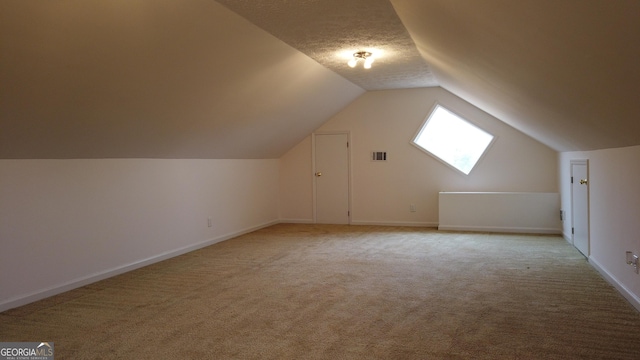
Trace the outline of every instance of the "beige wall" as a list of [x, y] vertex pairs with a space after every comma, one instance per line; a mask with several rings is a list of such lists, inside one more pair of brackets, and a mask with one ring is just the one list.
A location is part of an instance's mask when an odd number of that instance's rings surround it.
[[638, 188], [638, 180], [640, 176], [640, 146], [580, 152], [568, 152], [559, 154], [559, 163], [562, 205], [567, 215], [563, 225], [564, 237], [571, 241], [571, 206], [570, 161], [574, 159], [589, 159], [589, 168], [590, 262], [640, 310], [640, 275], [636, 274], [633, 268], [625, 263], [625, 250], [640, 254], [640, 192]]
[[312, 205], [313, 195], [312, 173], [311, 152], [311, 138], [310, 135], [279, 159], [280, 169], [280, 203], [286, 205], [280, 207], [280, 219], [285, 222], [303, 222], [307, 223], [313, 221], [313, 209]]
[[[367, 92], [324, 124], [316, 131], [351, 131], [352, 199], [352, 222], [356, 224], [376, 223], [384, 224], [437, 226], [438, 220], [438, 209], [437, 200], [439, 191], [494, 191], [557, 192], [557, 153], [551, 149], [496, 119], [441, 88], [417, 89]], [[471, 120], [498, 137], [492, 147], [469, 176], [462, 175], [411, 145], [410, 141], [436, 102]], [[286, 214], [283, 218], [301, 221], [312, 221], [313, 197], [311, 185], [292, 187], [295, 182], [312, 182], [311, 172], [312, 155], [310, 137], [281, 157], [281, 191], [290, 193], [281, 197], [281, 214]], [[388, 151], [388, 162], [370, 162], [370, 154], [372, 150]], [[411, 204], [416, 206], [416, 212], [408, 211]]]
[[[174, 160], [118, 159], [114, 160], [0, 160], [0, 310], [15, 306], [47, 296], [240, 234], [278, 221], [278, 160]], [[208, 217], [212, 217], [212, 227], [208, 227]]]

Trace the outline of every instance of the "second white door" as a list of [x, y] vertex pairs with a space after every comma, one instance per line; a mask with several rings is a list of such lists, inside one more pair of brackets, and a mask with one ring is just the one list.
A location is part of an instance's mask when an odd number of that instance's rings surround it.
[[588, 191], [589, 187], [588, 172], [588, 162], [581, 160], [575, 160], [571, 162], [571, 172], [572, 182], [571, 186], [572, 206], [572, 236], [573, 244], [584, 256], [589, 257], [589, 214]]

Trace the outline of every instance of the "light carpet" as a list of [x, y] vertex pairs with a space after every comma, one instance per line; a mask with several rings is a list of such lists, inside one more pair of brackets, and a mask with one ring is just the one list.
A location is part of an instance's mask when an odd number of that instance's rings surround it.
[[0, 314], [0, 341], [54, 341], [57, 359], [522, 359], [640, 359], [640, 314], [588, 264], [584, 257], [560, 237], [550, 236], [440, 232], [433, 229], [398, 227], [280, 224]]

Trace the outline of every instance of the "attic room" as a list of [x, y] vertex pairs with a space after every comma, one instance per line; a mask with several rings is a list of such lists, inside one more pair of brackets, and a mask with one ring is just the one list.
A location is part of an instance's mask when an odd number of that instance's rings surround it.
[[[321, 223], [343, 223], [356, 230], [367, 226], [435, 231], [440, 224], [439, 197], [441, 192], [557, 193], [552, 218], [555, 223], [544, 231], [561, 239], [584, 265], [606, 281], [633, 311], [630, 320], [637, 330], [640, 305], [640, 265], [633, 255], [640, 254], [640, 192], [634, 179], [640, 178], [640, 73], [636, 59], [640, 58], [640, 1], [522, 0], [317, 0], [313, 1], [239, 0], [171, 0], [19, 1], [1, 0], [0, 15], [0, 314], [152, 265], [274, 226], [310, 229]], [[441, 105], [496, 137], [489, 148], [467, 176], [410, 144], [436, 105]], [[319, 221], [316, 194], [319, 175], [316, 151], [319, 136], [341, 134], [349, 141], [346, 221]], [[586, 249], [575, 251], [572, 170], [577, 163], [586, 165]], [[347, 64], [357, 51], [369, 51], [376, 57], [370, 69]], [[386, 161], [371, 161], [372, 150], [386, 153]], [[0, 341], [47, 341], [0, 337]], [[631, 345], [640, 335], [637, 331], [629, 336]]]

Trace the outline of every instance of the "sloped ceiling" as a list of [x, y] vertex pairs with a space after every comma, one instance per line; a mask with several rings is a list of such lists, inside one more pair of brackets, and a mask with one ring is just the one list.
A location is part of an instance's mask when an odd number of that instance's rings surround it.
[[[640, 56], [640, 0], [298, 0], [106, 0], [84, 1], [56, 0], [0, 1], [0, 158], [277, 158], [366, 90], [441, 86], [558, 151], [583, 150], [640, 145], [640, 72], [636, 64]], [[386, 51], [370, 71], [346, 68], [344, 54], [361, 48], [379, 48]]]
[[640, 145], [640, 63], [640, 1], [634, 0], [420, 0], [391, 0], [398, 14], [433, 71], [441, 86], [507, 123], [559, 151], [584, 150]]
[[0, 1], [0, 158], [277, 158], [349, 103], [363, 93], [363, 89], [336, 74], [212, 0], [121, 0], [75, 1], [58, 0], [36, 1]]

